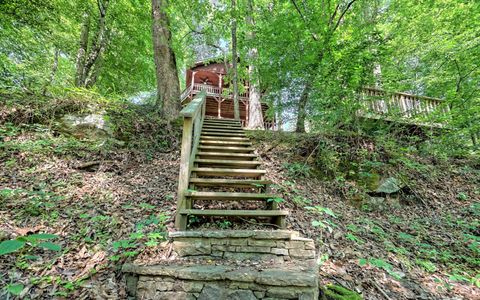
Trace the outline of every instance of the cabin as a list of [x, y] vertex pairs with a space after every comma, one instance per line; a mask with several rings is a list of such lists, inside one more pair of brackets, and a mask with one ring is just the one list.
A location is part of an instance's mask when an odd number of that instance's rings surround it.
[[[181, 96], [182, 105], [185, 105], [191, 101], [195, 95], [203, 91], [206, 91], [206, 117], [222, 119], [233, 119], [234, 115], [233, 94], [228, 72], [230, 66], [223, 62], [199, 62], [186, 71], [186, 87]], [[243, 128], [248, 124], [249, 106], [249, 81], [239, 82], [239, 97], [240, 119]], [[266, 103], [261, 103], [262, 107], [262, 111], [265, 129], [276, 129], [275, 120], [268, 118], [266, 112], [269, 108]]]

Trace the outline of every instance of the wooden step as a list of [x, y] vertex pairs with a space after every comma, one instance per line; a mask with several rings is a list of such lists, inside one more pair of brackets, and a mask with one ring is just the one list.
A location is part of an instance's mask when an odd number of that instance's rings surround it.
[[212, 125], [204, 124], [202, 128], [205, 130], [213, 131], [226, 132], [242, 132], [244, 131], [242, 127], [238, 126], [230, 126], [220, 125], [216, 126]]
[[272, 183], [271, 181], [267, 180], [240, 179], [224, 179], [200, 178], [196, 177], [190, 179], [190, 183], [194, 184], [196, 186], [203, 186], [226, 187], [242, 187], [259, 188], [263, 187]]
[[244, 130], [240, 128], [236, 129], [232, 127], [224, 127], [220, 128], [216, 127], [204, 126], [202, 128], [203, 131], [215, 132], [224, 133], [230, 133], [245, 134], [245, 132]]
[[238, 160], [252, 160], [258, 157], [257, 156], [256, 154], [241, 153], [221, 152], [198, 152], [196, 156], [200, 158], [213, 159], [217, 159]]
[[252, 161], [230, 160], [208, 159], [197, 159], [196, 158], [195, 163], [200, 165], [201, 166], [213, 166], [217, 167], [244, 168], [257, 168], [260, 164], [261, 166], [261, 162], [257, 161]]
[[229, 216], [252, 217], [274, 217], [287, 216], [289, 212], [281, 210], [211, 210], [189, 209], [181, 209], [179, 214], [185, 215], [208, 216]]
[[232, 145], [241, 146], [250, 146], [253, 144], [250, 142], [232, 141], [222, 141], [206, 140], [200, 139], [200, 144], [207, 145], [217, 145], [234, 146]]
[[247, 136], [243, 133], [239, 133], [225, 132], [213, 132], [204, 130], [203, 129], [202, 134], [206, 135], [215, 136], [222, 136], [241, 137], [245, 137]]
[[252, 152], [256, 149], [255, 148], [249, 147], [245, 147], [225, 146], [210, 146], [200, 145], [199, 144], [198, 149], [203, 151], [222, 152], [240, 152], [247, 153]]
[[218, 168], [196, 167], [192, 168], [192, 172], [196, 172], [197, 176], [211, 176], [234, 177], [245, 177], [256, 178], [266, 174], [266, 171], [261, 169], [236, 169]]
[[206, 118], [205, 117], [204, 122], [215, 123], [219, 123], [226, 124], [224, 123], [235, 124], [240, 124], [240, 121], [235, 119], [220, 119]]
[[241, 129], [242, 125], [243, 124], [238, 123], [226, 122], [219, 122], [203, 121], [204, 126], [205, 125], [221, 127], [223, 126], [240, 127]]
[[275, 195], [262, 193], [241, 193], [219, 192], [202, 192], [195, 191], [191, 192], [186, 192], [185, 196], [191, 199], [196, 200], [201, 200], [224, 201], [251, 201], [262, 200], [269, 201], [267, 200], [275, 198]]
[[229, 141], [250, 141], [250, 139], [248, 138], [237, 136], [219, 136], [203, 135], [202, 133], [201, 138], [202, 139], [206, 140], [210, 140]]

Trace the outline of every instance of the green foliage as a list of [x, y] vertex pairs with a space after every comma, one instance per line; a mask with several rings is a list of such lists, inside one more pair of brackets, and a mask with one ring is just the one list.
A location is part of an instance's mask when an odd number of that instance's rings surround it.
[[284, 163], [283, 166], [287, 171], [287, 173], [289, 176], [294, 178], [299, 177], [309, 177], [311, 174], [311, 168], [309, 165], [300, 163]]
[[363, 298], [359, 294], [344, 287], [337, 285], [330, 284], [325, 286], [323, 290], [323, 299], [330, 300], [362, 300]]
[[367, 259], [363, 258], [359, 260], [359, 265], [362, 266], [369, 265], [380, 268], [386, 271], [386, 272], [397, 280], [401, 278], [401, 276], [399, 273], [395, 272], [392, 265], [386, 261], [382, 259], [374, 258], [369, 258]]
[[41, 242], [44, 240], [57, 239], [55, 238], [59, 237], [53, 234], [47, 234], [44, 233], [40, 234], [32, 234], [27, 236], [23, 236], [18, 238], [14, 240], [7, 240], [0, 243], [0, 255], [4, 255], [14, 253], [22, 249], [26, 246], [28, 247], [26, 251], [29, 252], [36, 248], [41, 248], [53, 251], [61, 251], [61, 246], [50, 242]]

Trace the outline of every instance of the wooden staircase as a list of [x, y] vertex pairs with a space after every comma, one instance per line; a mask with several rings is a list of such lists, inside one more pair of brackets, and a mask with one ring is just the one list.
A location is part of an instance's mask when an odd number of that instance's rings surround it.
[[[260, 168], [261, 164], [249, 138], [245, 134], [240, 122], [232, 119], [205, 119], [205, 94], [200, 94], [181, 111], [184, 118], [184, 128], [183, 132], [181, 166], [179, 178], [178, 197], [179, 195], [176, 218], [176, 227], [180, 230], [185, 230], [189, 216], [265, 218], [280, 228], [284, 228], [287, 212], [278, 209], [277, 202], [273, 200], [276, 196], [268, 193], [270, 182], [265, 179], [266, 171]], [[209, 207], [221, 206], [234, 202], [239, 206], [247, 205], [248, 209], [210, 209]], [[195, 205], [199, 200], [206, 208], [200, 209]]]

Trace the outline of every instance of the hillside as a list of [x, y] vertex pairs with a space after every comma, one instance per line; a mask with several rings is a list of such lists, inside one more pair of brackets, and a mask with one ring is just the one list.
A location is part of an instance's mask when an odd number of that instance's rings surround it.
[[[5, 286], [2, 292], [37, 299], [65, 298], [86, 299], [125, 299], [125, 287], [119, 267], [125, 262], [152, 258], [162, 253], [166, 234], [173, 227], [179, 162], [179, 125], [164, 125], [148, 108], [119, 100], [78, 97], [30, 99], [9, 95], [1, 108], [0, 237], [2, 241], [28, 236], [22, 248], [0, 255], [0, 285]], [[337, 135], [280, 133], [267, 131], [249, 133], [273, 183], [275, 192], [284, 196], [278, 203], [290, 212], [287, 222], [288, 227], [316, 240], [322, 283], [336, 284], [359, 292], [367, 299], [432, 299], [447, 298], [480, 299], [479, 265], [480, 159], [473, 155], [455, 158], [444, 158], [425, 152], [424, 141], [412, 146], [406, 141], [381, 140], [377, 136], [339, 131]], [[105, 111], [112, 128], [111, 137], [79, 135], [65, 132], [59, 121], [66, 114], [86, 114]], [[212, 223], [205, 220], [193, 225], [203, 228], [240, 228], [235, 219]], [[250, 220], [246, 228], [261, 227]]]

